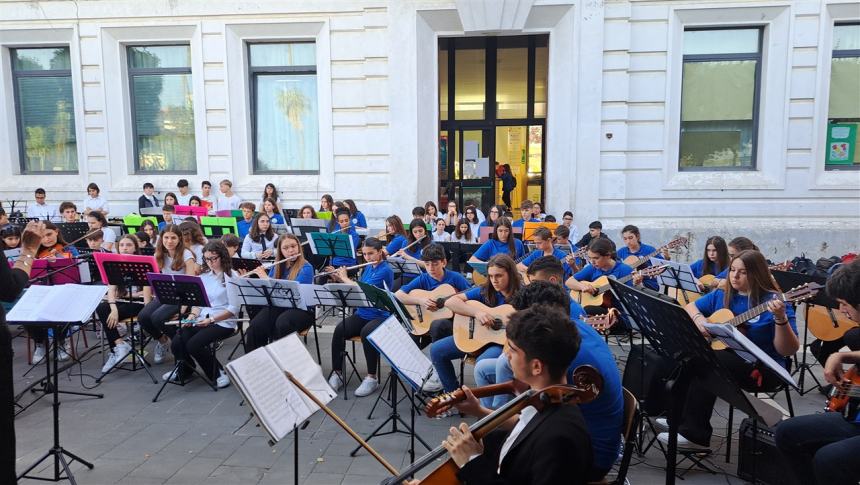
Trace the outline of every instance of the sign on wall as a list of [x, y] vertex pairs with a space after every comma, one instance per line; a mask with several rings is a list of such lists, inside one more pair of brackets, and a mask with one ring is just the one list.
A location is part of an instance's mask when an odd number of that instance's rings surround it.
[[833, 165], [850, 165], [853, 163], [857, 137], [857, 125], [853, 124], [843, 124], [835, 123], [828, 125], [826, 164]]

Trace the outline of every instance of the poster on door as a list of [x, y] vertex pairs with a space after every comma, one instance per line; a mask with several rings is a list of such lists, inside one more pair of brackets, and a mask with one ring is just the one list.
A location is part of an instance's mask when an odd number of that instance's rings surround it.
[[831, 165], [849, 165], [853, 164], [856, 147], [857, 129], [857, 125], [853, 124], [841, 124], [835, 123], [828, 126], [826, 164]]

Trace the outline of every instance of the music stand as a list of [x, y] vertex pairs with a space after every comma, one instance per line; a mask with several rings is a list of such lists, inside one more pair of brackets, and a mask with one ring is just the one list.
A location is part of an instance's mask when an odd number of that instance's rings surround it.
[[69, 241], [77, 241], [74, 246], [80, 249], [85, 249], [89, 247], [84, 237], [90, 230], [89, 225], [85, 222], [76, 222], [74, 223], [57, 223], [56, 225], [64, 240]]
[[[689, 303], [685, 292], [700, 293], [694, 274], [693, 274], [689, 264], [683, 263], [651, 257], [650, 262], [652, 266], [665, 266], [665, 270], [661, 273], [657, 275], [658, 283], [664, 286], [664, 288], [676, 288], [677, 294], [683, 298], [683, 304]], [[681, 303], [680, 299], [677, 300]]]
[[[813, 297], [804, 303], [804, 328], [802, 342], [802, 354], [801, 361], [793, 373], [799, 372], [798, 384], [799, 388], [798, 393], [802, 396], [815, 389], [823, 389], [823, 385], [812, 371], [815, 362], [807, 363], [807, 348], [812, 344], [808, 344], [809, 326], [809, 305], [817, 305], [832, 309], [838, 309], [839, 303], [827, 295], [824, 287], [819, 291]], [[826, 278], [794, 272], [772, 270], [771, 274], [783, 292], [807, 283], [817, 283], [826, 288]], [[804, 389], [806, 373], [812, 378], [816, 385], [808, 389]]]
[[233, 217], [217, 217], [204, 216], [200, 217], [200, 224], [206, 238], [220, 237], [226, 234], [237, 234], [238, 232], [236, 219]]
[[494, 229], [496, 229], [492, 226], [479, 226], [479, 232], [478, 239], [479, 243], [483, 243], [493, 237]]
[[647, 293], [610, 279], [610, 285], [616, 299], [625, 308], [628, 315], [636, 321], [640, 331], [658, 353], [675, 361], [676, 367], [672, 374], [674, 378], [668, 381], [666, 387], [670, 395], [669, 440], [667, 454], [666, 485], [675, 484], [678, 426], [683, 410], [685, 397], [693, 380], [697, 380], [718, 397], [726, 401], [754, 419], [762, 421], [770, 427], [781, 419], [781, 413], [767, 406], [741, 389], [721, 363], [690, 317], [682, 307], [662, 300]]
[[[94, 253], [94, 260], [103, 281], [110, 285], [122, 286], [126, 288], [149, 286], [147, 273], [158, 273], [158, 266], [154, 256], [123, 255], [108, 253]], [[130, 370], [120, 366], [122, 362], [118, 361], [107, 372], [103, 372], [96, 380], [98, 384], [105, 376], [115, 368], [120, 369], [134, 371], [141, 369], [145, 370], [154, 384], [158, 382], [149, 369], [150, 364], [145, 358], [143, 353], [144, 343], [143, 338], [138, 338], [136, 334], [133, 320], [129, 326], [129, 332], [131, 343], [132, 366]], [[137, 343], [141, 344], [138, 349]]]
[[415, 277], [420, 276], [423, 271], [419, 265], [415, 262], [407, 260], [406, 259], [392, 256], [387, 258], [386, 260], [392, 268], [392, 270], [396, 278], [403, 284], [404, 280], [408, 279], [410, 280]]
[[232, 258], [232, 267], [237, 270], [241, 270], [249, 272], [253, 271], [264, 264], [260, 260], [236, 257]]
[[[200, 307], [206, 307], [210, 306], [203, 282], [200, 278], [195, 276], [148, 273], [147, 278], [154, 294], [162, 304], [174, 305], [179, 307], [186, 306], [190, 308], [195, 306]], [[186, 383], [184, 378], [177, 383], [168, 378], [153, 398], [152, 403], [156, 401], [169, 382], [183, 387]], [[217, 387], [202, 373], [194, 366], [192, 371], [202, 378], [204, 382], [217, 392]], [[176, 375], [185, 364], [184, 359], [177, 359], [170, 376]], [[174, 338], [182, 339], [182, 326], [180, 325]], [[180, 320], [184, 319], [184, 315], [180, 315]]]
[[[344, 325], [346, 318], [347, 308], [365, 308], [371, 306], [360, 287], [352, 284], [336, 283], [330, 283], [325, 285], [314, 285], [312, 289], [315, 300], [322, 306], [328, 306], [340, 308], [341, 312], [341, 325]], [[359, 375], [356, 365], [355, 360], [346, 353], [346, 339], [344, 339], [344, 350], [341, 355], [341, 371], [345, 374], [344, 368], [347, 361], [351, 364], [352, 371], [347, 378], [343, 379], [344, 396], [344, 400], [348, 399], [347, 387], [353, 376]]]
[[81, 275], [78, 266], [86, 262], [84, 259], [77, 260], [73, 258], [59, 258], [54, 260], [42, 259], [37, 259], [33, 261], [30, 280], [32, 284], [53, 286], [65, 284], [77, 284], [81, 283]]
[[332, 233], [314, 232], [310, 232], [307, 240], [312, 252], [318, 255], [330, 258], [337, 257], [356, 259], [356, 254], [350, 234], [339, 232]]
[[308, 240], [308, 234], [316, 232], [327, 232], [327, 221], [319, 219], [299, 219], [295, 218], [291, 220], [292, 231], [299, 239], [303, 243]]
[[467, 264], [480, 274], [487, 277], [488, 266], [488, 262], [476, 261], [471, 261], [467, 263]]

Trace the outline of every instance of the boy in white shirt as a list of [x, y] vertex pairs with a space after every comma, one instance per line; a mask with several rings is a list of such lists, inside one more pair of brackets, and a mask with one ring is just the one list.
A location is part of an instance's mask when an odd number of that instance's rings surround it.
[[100, 190], [97, 184], [91, 182], [87, 187], [88, 197], [84, 199], [81, 205], [83, 208], [83, 214], [86, 215], [93, 211], [101, 212], [105, 217], [109, 212], [108, 203], [106, 199], [100, 196]]
[[59, 216], [56, 208], [52, 205], [46, 203], [46, 191], [42, 188], [37, 188], [35, 191], [35, 204], [27, 207], [27, 216], [39, 218], [41, 220], [56, 222], [59, 221]]
[[225, 179], [219, 183], [219, 188], [222, 195], [218, 197], [217, 206], [217, 211], [228, 210], [238, 210], [239, 205], [242, 201], [241, 197], [240, 197], [232, 191], [232, 181]]
[[[212, 185], [208, 180], [204, 180], [201, 185], [201, 195], [200, 197], [201, 201], [206, 202], [210, 205], [206, 208], [212, 209], [216, 207], [217, 203], [217, 197], [211, 194], [211, 189]], [[202, 206], [206, 207], [205, 202]]]
[[179, 190], [179, 194], [177, 194], [177, 199], [178, 205], [190, 205], [190, 199], [192, 195], [189, 188], [189, 183], [187, 179], [180, 179], [177, 183], [177, 187]]

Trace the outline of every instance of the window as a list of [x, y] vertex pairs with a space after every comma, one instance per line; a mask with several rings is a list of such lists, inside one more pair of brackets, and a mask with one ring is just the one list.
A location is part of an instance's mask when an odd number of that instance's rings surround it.
[[251, 100], [253, 143], [253, 168], [255, 173], [319, 173], [319, 142], [317, 106], [317, 86], [315, 44], [311, 42], [295, 42], [291, 43], [261, 43], [249, 44], [249, 69], [251, 80]]
[[190, 49], [189, 45], [159, 45], [155, 46], [130, 46], [127, 50], [133, 125], [135, 167], [136, 173], [155, 172], [196, 173], [196, 159]]
[[11, 50], [12, 68], [21, 169], [23, 173], [55, 172], [78, 172], [73, 95], [72, 90], [70, 52], [68, 47], [50, 47], [46, 48], [20, 48]]
[[752, 170], [756, 168], [757, 126], [761, 55], [761, 28], [738, 28], [734, 29], [698, 29], [685, 31], [682, 80], [679, 170]]
[[857, 146], [858, 136], [860, 129], [860, 23], [852, 24], [837, 24], [834, 28], [830, 83], [825, 168], [829, 170], [860, 167], [860, 151]]

